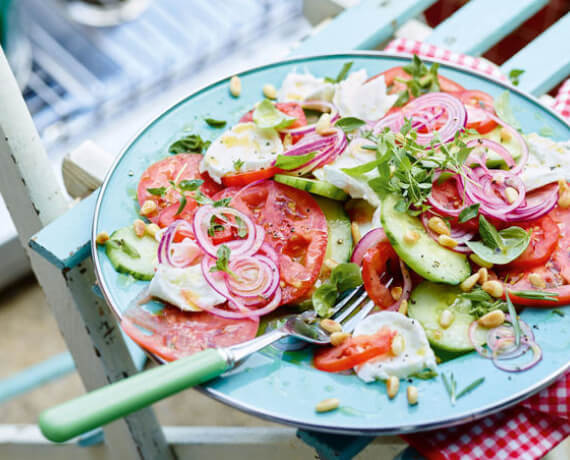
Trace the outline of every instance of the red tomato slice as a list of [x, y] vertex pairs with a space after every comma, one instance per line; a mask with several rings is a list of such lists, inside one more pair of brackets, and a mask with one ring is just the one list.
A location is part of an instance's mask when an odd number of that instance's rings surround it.
[[377, 306], [384, 309], [392, 305], [395, 301], [391, 294], [387, 285], [390, 281], [389, 287], [393, 287], [396, 285], [394, 279], [400, 277], [399, 259], [389, 242], [383, 242], [375, 246], [368, 249], [363, 258], [362, 263], [362, 276], [365, 289], [369, 296]]
[[[439, 184], [437, 180], [433, 183], [431, 193], [434, 199], [448, 209], [459, 209], [463, 207], [463, 203], [458, 193], [456, 183], [454, 178], [450, 178]], [[478, 230], [478, 219], [472, 219], [464, 223], [460, 224], [457, 218], [448, 218], [450, 225], [454, 228], [458, 228], [467, 231], [474, 231]]]
[[320, 272], [326, 250], [328, 237], [327, 222], [321, 209], [309, 193], [272, 181], [265, 181], [240, 192], [232, 201], [232, 206], [251, 216], [257, 224], [262, 225], [266, 232], [266, 242], [274, 248], [279, 256], [280, 277], [284, 284], [282, 304], [290, 303], [302, 297], [314, 284]]
[[[296, 118], [296, 121], [290, 125], [287, 129], [293, 129], [302, 127], [307, 125], [306, 115], [301, 105], [297, 103], [293, 102], [277, 102], [275, 105], [276, 108], [287, 115]], [[243, 115], [239, 122], [249, 122], [253, 121], [253, 114], [254, 110], [252, 110]], [[304, 135], [292, 135], [292, 143], [294, 144], [300, 140]], [[282, 134], [282, 138], [284, 137]]]
[[270, 167], [268, 168], [259, 170], [240, 173], [230, 174], [222, 177], [222, 184], [226, 187], [242, 187], [246, 185], [259, 180], [268, 179], [272, 177], [279, 172], [279, 169], [275, 167]]
[[[142, 175], [138, 185], [137, 194], [139, 205], [142, 206], [145, 201], [150, 200], [155, 202], [158, 208], [156, 213], [148, 217], [151, 221], [160, 225], [160, 215], [162, 210], [169, 207], [173, 208], [166, 213], [168, 217], [163, 217], [163, 221], [169, 223], [173, 221], [177, 210], [180, 197], [179, 192], [173, 189], [170, 185], [169, 181], [177, 180], [179, 182], [183, 180], [202, 179], [204, 182], [200, 189], [206, 196], [211, 196], [218, 192], [222, 187], [211, 179], [207, 173], [200, 174], [199, 169], [199, 165], [202, 158], [201, 154], [177, 154], [169, 157], [152, 164]], [[171, 188], [162, 196], [157, 196], [153, 195], [148, 192], [148, 188], [161, 188], [159, 187]], [[192, 198], [188, 198], [187, 210], [184, 212], [191, 212], [193, 208], [190, 202], [194, 202], [194, 209], [196, 205]], [[184, 218], [189, 217], [185, 214]]]
[[[227, 319], [204, 312], [184, 312], [175, 307], [165, 306], [161, 313], [153, 314], [140, 307], [129, 308], [121, 322], [121, 326], [127, 335], [139, 345], [147, 350], [156, 354], [166, 360], [171, 361], [190, 355], [208, 348], [225, 347], [244, 342], [255, 337], [259, 323], [258, 319]], [[142, 327], [152, 333], [151, 335], [144, 332], [138, 326]]]
[[484, 134], [494, 129], [498, 125], [495, 121], [486, 115], [486, 112], [495, 113], [493, 103], [494, 101], [492, 96], [484, 92], [476, 90], [467, 90], [456, 94], [456, 96], [465, 104], [467, 111], [467, 128], [477, 130], [480, 134]]
[[314, 355], [314, 364], [317, 369], [328, 372], [336, 372], [348, 370], [371, 359], [379, 357], [383, 355], [388, 355], [391, 349], [392, 340], [396, 333], [387, 328], [383, 328], [373, 335], [369, 335], [353, 337], [346, 340], [341, 345], [334, 347], [321, 348], [316, 351]]

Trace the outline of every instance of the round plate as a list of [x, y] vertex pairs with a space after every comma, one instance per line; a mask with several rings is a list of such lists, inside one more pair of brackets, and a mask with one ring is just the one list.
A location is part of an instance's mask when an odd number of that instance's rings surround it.
[[[449, 426], [478, 418], [514, 404], [545, 387], [569, 367], [570, 333], [570, 307], [561, 307], [566, 316], [557, 315], [550, 310], [526, 309], [521, 317], [531, 325], [544, 354], [542, 361], [530, 370], [520, 373], [506, 373], [495, 368], [491, 362], [473, 353], [439, 365], [439, 373], [453, 372], [460, 389], [483, 375], [485, 382], [474, 391], [451, 405], [440, 376], [430, 380], [413, 382], [419, 388], [419, 404], [409, 408], [406, 398], [406, 382], [402, 383], [398, 396], [389, 400], [382, 382], [366, 384], [353, 375], [330, 374], [316, 370], [310, 365], [310, 352], [283, 352], [271, 347], [252, 356], [238, 368], [202, 387], [207, 394], [236, 408], [270, 420], [314, 430], [351, 434], [397, 434]], [[370, 76], [410, 61], [409, 57], [367, 52], [294, 59], [264, 66], [241, 73], [243, 92], [237, 100], [229, 95], [228, 78], [212, 84], [189, 96], [162, 114], [141, 131], [118, 158], [101, 189], [94, 218], [93, 237], [100, 231], [110, 231], [129, 224], [137, 217], [136, 188], [140, 175], [151, 163], [168, 156], [167, 148], [174, 141], [188, 133], [197, 133], [206, 139], [214, 139], [222, 131], [207, 126], [203, 118], [226, 119], [231, 126], [262, 97], [261, 88], [267, 82], [279, 87], [287, 73], [294, 69], [307, 70], [318, 76], [335, 76], [346, 61], [353, 61], [353, 70], [366, 69]], [[484, 76], [440, 62], [440, 73], [458, 82], [466, 88], [482, 90], [496, 97], [507, 88], [511, 90], [511, 106], [524, 131], [548, 133], [555, 140], [570, 139], [570, 127], [553, 112], [543, 107], [532, 97]], [[118, 317], [145, 285], [115, 272], [102, 249], [94, 244], [93, 257], [100, 286], [109, 304]], [[335, 396], [341, 400], [340, 410], [318, 415], [313, 408], [320, 400]]]

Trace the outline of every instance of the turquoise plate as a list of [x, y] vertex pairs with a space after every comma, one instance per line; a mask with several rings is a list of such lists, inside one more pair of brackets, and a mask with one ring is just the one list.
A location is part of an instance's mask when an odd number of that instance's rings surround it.
[[[458, 400], [455, 406], [451, 405], [440, 377], [427, 381], [414, 381], [419, 389], [419, 404], [409, 408], [406, 398], [406, 381], [395, 399], [388, 399], [383, 382], [366, 384], [353, 375], [336, 375], [318, 371], [311, 367], [309, 352], [283, 352], [271, 347], [253, 356], [232, 372], [201, 387], [207, 394], [236, 408], [266, 419], [313, 430], [352, 434], [396, 434], [448, 426], [473, 420], [515, 404], [546, 386], [569, 367], [570, 345], [570, 307], [561, 307], [566, 316], [559, 316], [550, 310], [526, 309], [521, 315], [532, 327], [544, 354], [542, 361], [530, 370], [520, 373], [506, 373], [495, 368], [492, 363], [473, 353], [440, 365], [440, 372], [453, 372], [461, 388], [483, 375], [486, 381], [472, 393]], [[203, 121], [204, 117], [227, 120], [231, 126], [262, 97], [261, 88], [266, 82], [279, 86], [288, 72], [294, 69], [306, 69], [318, 76], [336, 75], [342, 64], [349, 60], [354, 62], [353, 69], [367, 69], [369, 76], [409, 61], [408, 57], [369, 52], [299, 58], [255, 68], [241, 74], [243, 90], [240, 98], [233, 99], [228, 92], [228, 79], [221, 80], [194, 93], [169, 109], [143, 129], [120, 155], [101, 189], [94, 218], [93, 235], [101, 231], [110, 231], [129, 224], [137, 217], [136, 190], [138, 178], [151, 163], [168, 156], [167, 148], [174, 141], [189, 132], [198, 133], [207, 139], [214, 139], [222, 131], [207, 127]], [[508, 86], [476, 73], [441, 63], [441, 73], [468, 88], [482, 90], [496, 97], [507, 88], [511, 90], [511, 104], [524, 132], [547, 132], [555, 140], [570, 139], [570, 127], [558, 116], [538, 103], [535, 99]], [[118, 317], [145, 283], [130, 280], [114, 271], [102, 249], [94, 249], [93, 257], [100, 286], [109, 304]], [[318, 415], [313, 408], [318, 402], [329, 397], [338, 397], [341, 402], [340, 410]]]

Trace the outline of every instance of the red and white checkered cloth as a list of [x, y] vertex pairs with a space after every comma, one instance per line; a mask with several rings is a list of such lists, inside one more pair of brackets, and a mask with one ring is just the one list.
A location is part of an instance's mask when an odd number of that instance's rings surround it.
[[[534, 460], [539, 459], [570, 435], [570, 370], [548, 388], [522, 402], [517, 406], [477, 421], [451, 428], [401, 436], [425, 457], [431, 460], [509, 459]], [[421, 57], [436, 58], [454, 63], [496, 78], [503, 81], [507, 80], [497, 66], [484, 60], [457, 53], [414, 40], [400, 38], [389, 43], [385, 51], [415, 54]], [[561, 87], [552, 107], [570, 122], [570, 79], [567, 79]]]

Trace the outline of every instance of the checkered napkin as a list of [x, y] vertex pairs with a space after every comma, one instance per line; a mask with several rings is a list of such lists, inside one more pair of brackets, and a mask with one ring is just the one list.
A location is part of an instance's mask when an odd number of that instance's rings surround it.
[[[507, 459], [535, 460], [542, 457], [570, 434], [570, 370], [566, 374], [549, 387], [516, 406], [477, 421], [451, 428], [401, 436], [419, 452], [430, 460]], [[503, 81], [507, 80], [498, 67], [487, 61], [457, 53], [418, 41], [400, 38], [389, 43], [385, 51], [416, 54], [422, 57], [435, 58], [457, 64], [496, 78]], [[561, 86], [552, 108], [570, 121], [570, 78]]]

